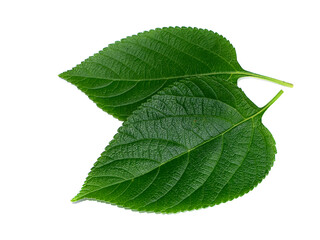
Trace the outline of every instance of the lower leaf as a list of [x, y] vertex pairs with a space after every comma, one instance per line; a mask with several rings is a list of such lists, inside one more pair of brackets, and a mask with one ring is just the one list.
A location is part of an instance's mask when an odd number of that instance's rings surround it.
[[281, 95], [282, 91], [263, 108], [259, 108], [247, 98], [243, 92], [236, 86], [224, 80], [208, 76], [199, 78], [195, 77], [185, 81], [181, 81], [155, 95], [132, 114], [119, 130], [117, 134], [93, 167], [81, 191], [72, 201], [78, 201], [83, 199], [98, 200], [134, 210], [146, 212], [171, 213], [207, 207], [231, 200], [244, 194], [251, 190], [266, 176], [274, 162], [276, 150], [274, 139], [268, 130], [262, 125], [261, 118], [268, 107]]

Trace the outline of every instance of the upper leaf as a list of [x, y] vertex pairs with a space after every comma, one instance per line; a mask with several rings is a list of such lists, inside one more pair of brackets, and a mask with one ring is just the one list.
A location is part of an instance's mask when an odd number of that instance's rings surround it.
[[236, 83], [237, 79], [241, 76], [254, 76], [263, 78], [286, 85], [283, 82], [245, 71], [241, 67], [237, 61], [235, 50], [228, 40], [216, 33], [207, 30], [194, 28], [178, 27], [169, 27], [141, 33], [124, 39], [109, 46], [72, 69], [61, 74], [59, 76], [75, 85], [81, 90], [102, 109], [112, 115], [121, 120], [125, 120], [134, 110], [149, 98], [160, 90], [183, 78], [193, 76], [219, 75], [223, 79]]
[[128, 118], [92, 169], [81, 191], [73, 200], [93, 199], [140, 211], [168, 213], [196, 209], [214, 205], [233, 199], [246, 193], [255, 187], [266, 175], [273, 164], [276, 152], [275, 143], [271, 134], [261, 123], [261, 118], [266, 109], [280, 96], [282, 91], [264, 107], [260, 108], [253, 104], [238, 87], [226, 81], [207, 76], [178, 82], [171, 87], [165, 89], [145, 103]]

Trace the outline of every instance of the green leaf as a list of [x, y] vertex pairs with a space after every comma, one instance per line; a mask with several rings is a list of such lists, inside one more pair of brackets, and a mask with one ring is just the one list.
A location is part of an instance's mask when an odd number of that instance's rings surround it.
[[261, 118], [266, 109], [282, 94], [281, 90], [265, 107], [260, 108], [250, 101], [240, 89], [232, 83], [212, 77], [207, 76], [202, 78], [195, 77], [178, 82], [155, 95], [134, 112], [123, 125], [93, 167], [81, 191], [72, 201], [77, 201], [85, 199], [102, 201], [138, 211], [170, 213], [207, 207], [239, 197], [252, 189], [266, 176], [274, 162], [276, 150], [273, 137], [261, 122]]
[[203, 29], [180, 27], [169, 27], [141, 33], [124, 39], [109, 46], [93, 56], [89, 58], [74, 68], [59, 75], [62, 78], [75, 85], [81, 90], [102, 109], [120, 120], [124, 120], [145, 101], [162, 89], [183, 78], [195, 76], [218, 76], [231, 82], [236, 83], [239, 77], [250, 76], [261, 78], [287, 86], [292, 86], [291, 84], [243, 70], [237, 61], [235, 50], [228, 40], [216, 33]]

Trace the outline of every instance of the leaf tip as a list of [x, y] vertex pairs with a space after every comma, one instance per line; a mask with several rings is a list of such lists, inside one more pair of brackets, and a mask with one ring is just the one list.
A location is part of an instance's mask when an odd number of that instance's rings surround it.
[[65, 79], [66, 73], [67, 72], [62, 72], [64, 73], [61, 73], [57, 76], [63, 79]]
[[71, 199], [72, 204], [73, 203], [77, 202], [81, 200], [82, 199], [78, 197], [78, 195], [75, 196], [75, 197]]

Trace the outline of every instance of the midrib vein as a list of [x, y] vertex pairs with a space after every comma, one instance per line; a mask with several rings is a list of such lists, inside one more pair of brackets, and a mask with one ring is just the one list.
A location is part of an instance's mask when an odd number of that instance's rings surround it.
[[[205, 144], [210, 142], [222, 136], [238, 126], [254, 118], [265, 111], [282, 93], [282, 91], [280, 91], [267, 105], [262, 108], [257, 112], [249, 117], [246, 118], [231, 127], [223, 132], [201, 143], [174, 157], [161, 164], [155, 168], [151, 169], [148, 171], [138, 176], [132, 177], [134, 178], [129, 178], [123, 181], [121, 181], [105, 186], [90, 192], [89, 193], [81, 194], [81, 191], [73, 200], [73, 201], [77, 201], [81, 199], [85, 198], [86, 195], [91, 194], [105, 188], [110, 187], [114, 185], [123, 183], [124, 182], [132, 180], [139, 177], [143, 176], [168, 163], [186, 154], [188, 154], [192, 151], [204, 145]], [[84, 187], [92, 177], [95, 177], [89, 175], [83, 187]]]
[[[196, 77], [206, 76], [223, 75], [229, 75], [230, 73], [230, 77], [226, 80], [229, 80], [232, 75], [240, 75], [253, 77], [265, 80], [279, 84], [288, 87], [293, 87], [293, 84], [273, 78], [258, 74], [243, 70], [244, 71], [235, 71], [217, 72], [213, 72], [197, 74], [192, 74], [175, 76], [167, 77], [152, 78], [138, 79], [112, 78], [101, 77], [84, 75], [78, 75], [66, 72], [59, 75], [62, 79], [63, 78], [68, 81], [69, 80], [73, 77], [78, 77], [104, 80], [113, 82], [115, 81], [136, 82], [147, 82], [164, 80], [165, 81], [183, 78]], [[70, 82], [76, 84], [74, 85], [79, 85], [79, 82], [86, 80], [87, 79], [83, 79], [81, 80], [77, 80], [78, 84], [75, 83], [71, 80]], [[109, 83], [106, 85], [101, 84], [98, 88], [106, 87]], [[85, 87], [89, 89], [91, 88]]]
[[[256, 76], [256, 75], [245, 71], [241, 72], [242, 71], [230, 71], [226, 72], [214, 72], [198, 74], [181, 75], [177, 76], [167, 77], [153, 78], [137, 79], [133, 79], [117, 78], [119, 79], [114, 78], [110, 78], [93, 76], [79, 75], [71, 74], [65, 77], [79, 77], [90, 78], [106, 80], [111, 81], [122, 81], [135, 82], [150, 81], [169, 80], [183, 78], [193, 77], [204, 76], [219, 75], [234, 74], [250, 76]], [[63, 74], [61, 77], [64, 78]]]
[[[273, 98], [262, 108], [254, 114], [249, 117], [245, 118], [241, 121], [231, 127], [223, 132], [191, 148], [185, 152], [184, 152], [165, 162], [159, 165], [159, 167], [160, 167], [165, 164], [186, 154], [209, 142], [210, 142], [219, 137], [222, 136], [238, 126], [250, 120], [263, 113], [282, 95], [283, 91], [281, 91], [283, 90], [279, 91], [277, 95]], [[147, 174], [147, 173], [152, 171], [157, 168], [153, 168], [155, 169], [149, 171], [146, 173], [145, 173], [141, 175]]]

